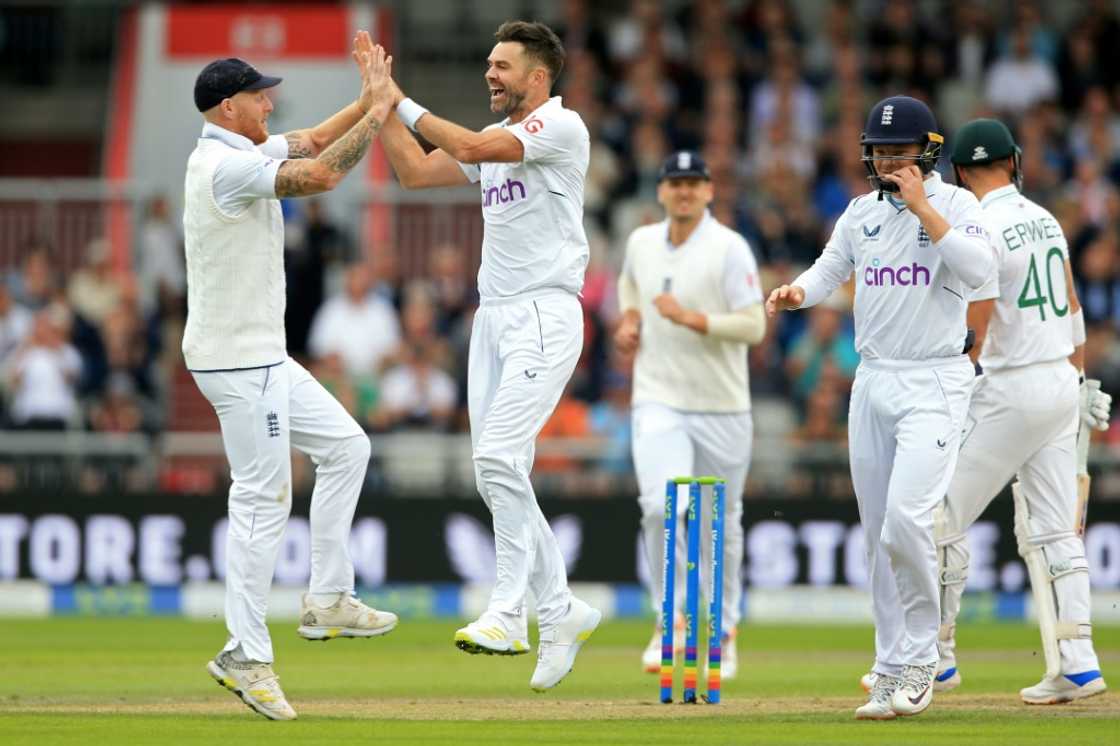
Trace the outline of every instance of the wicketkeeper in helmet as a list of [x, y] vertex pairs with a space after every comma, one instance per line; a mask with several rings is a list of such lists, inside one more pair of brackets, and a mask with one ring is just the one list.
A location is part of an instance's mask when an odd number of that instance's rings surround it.
[[855, 314], [856, 346], [862, 358], [852, 390], [849, 417], [850, 467], [865, 537], [876, 634], [875, 682], [867, 703], [856, 710], [857, 719], [885, 719], [920, 713], [929, 706], [938, 662], [939, 591], [932, 513], [943, 497], [955, 467], [974, 374], [973, 364], [965, 353], [967, 298], [987, 281], [995, 264], [977, 200], [970, 192], [944, 182], [934, 170], [943, 141], [930, 108], [914, 98], [895, 96], [881, 101], [871, 110], [861, 144], [873, 191], [853, 200], [839, 219], [819, 259], [796, 280], [773, 291], [767, 302], [767, 312], [811, 306], [821, 301], [856, 273]]
[[1072, 279], [1066, 240], [1055, 217], [1020, 193], [1020, 151], [1007, 127], [994, 119], [977, 119], [964, 126], [957, 135], [951, 156], [958, 183], [978, 197], [996, 257], [996, 272], [972, 298], [967, 318], [977, 337], [971, 356], [982, 368], [971, 400], [958, 465], [935, 523], [941, 587], [940, 663], [934, 690], [954, 689], [961, 681], [955, 656], [955, 624], [968, 571], [967, 530], [995, 497], [1014, 477], [1015, 536], [1028, 570], [1041, 631], [1046, 673], [1037, 685], [1021, 689], [1021, 699], [1028, 704], [1053, 704], [1091, 696], [1107, 689], [1091, 641], [1089, 573], [1081, 534], [1088, 487], [1088, 474], [1083, 475], [1084, 495], [1079, 495], [1078, 455], [1086, 457], [1090, 428], [1107, 430], [1112, 397], [1100, 390], [1100, 381], [1086, 381], [1082, 373], [1085, 324]]

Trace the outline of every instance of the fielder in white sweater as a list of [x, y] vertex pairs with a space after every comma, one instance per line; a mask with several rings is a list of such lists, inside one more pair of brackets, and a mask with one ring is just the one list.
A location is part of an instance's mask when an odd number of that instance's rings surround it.
[[196, 80], [194, 100], [206, 123], [185, 171], [184, 217], [189, 315], [183, 341], [185, 363], [218, 416], [231, 473], [226, 561], [226, 618], [229, 637], [224, 649], [207, 665], [210, 675], [262, 716], [279, 721], [296, 718], [272, 670], [273, 652], [265, 620], [268, 595], [280, 544], [291, 508], [291, 446], [308, 454], [318, 468], [311, 508], [311, 591], [304, 596], [299, 635], [312, 640], [380, 635], [395, 627], [397, 616], [365, 606], [353, 596], [354, 574], [348, 550], [351, 523], [370, 455], [369, 439], [349, 414], [307, 371], [287, 355], [284, 325], [283, 223], [278, 198], [306, 196], [331, 190], [360, 160], [391, 110], [390, 59], [361, 31], [355, 40], [354, 56], [363, 82], [359, 99], [316, 127], [269, 137], [266, 121], [273, 108], [267, 90], [281, 82], [236, 59], [217, 60], [206, 66]]
[[[622, 319], [614, 338], [622, 354], [636, 353], [632, 400], [633, 455], [640, 492], [642, 539], [648, 562], [653, 607], [660, 609], [663, 596], [665, 487], [667, 480], [684, 475], [717, 475], [727, 480], [723, 575], [723, 629], [721, 675], [725, 680], [736, 677], [738, 660], [735, 639], [742, 598], [740, 571], [743, 555], [742, 498], [751, 455], [752, 437], [746, 346], [760, 342], [766, 329], [757, 264], [747, 242], [735, 231], [719, 223], [707, 210], [715, 194], [708, 170], [700, 155], [685, 151], [668, 156], [659, 173], [658, 199], [667, 212], [665, 221], [635, 229], [629, 238], [618, 286]], [[644, 671], [655, 674], [661, 668], [661, 632], [658, 627], [642, 655]], [[704, 589], [711, 588], [711, 547], [704, 541], [700, 555]], [[675, 549], [679, 575], [685, 566], [685, 531], [681, 531]], [[687, 510], [687, 500], [677, 502], [682, 517]], [[711, 506], [702, 506], [705, 521]]]

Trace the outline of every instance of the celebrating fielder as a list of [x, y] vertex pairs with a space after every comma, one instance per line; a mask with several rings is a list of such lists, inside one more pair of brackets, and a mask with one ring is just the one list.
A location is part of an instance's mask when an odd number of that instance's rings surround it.
[[1037, 685], [1021, 689], [1021, 699], [1028, 704], [1052, 704], [1091, 696], [1107, 689], [1091, 641], [1089, 572], [1080, 530], [1075, 459], [1078, 445], [1087, 445], [1090, 427], [1107, 430], [1111, 397], [1099, 390], [1099, 382], [1078, 380], [1085, 337], [1084, 321], [1074, 289], [1065, 236], [1053, 215], [1021, 194], [1020, 151], [1007, 128], [997, 120], [981, 119], [966, 124], [958, 134], [951, 155], [959, 183], [979, 198], [997, 259], [997, 274], [975, 294], [969, 309], [969, 325], [977, 330], [976, 348], [971, 352], [982, 368], [971, 402], [958, 465], [935, 524], [942, 592], [937, 689], [953, 689], [961, 683], [955, 656], [955, 624], [968, 571], [967, 530], [1014, 475], [1019, 479], [1012, 487], [1019, 552], [1026, 562], [1042, 636], [1046, 674]]
[[[671, 155], [661, 166], [657, 198], [668, 214], [665, 221], [635, 229], [627, 243], [625, 261], [618, 285], [622, 319], [614, 340], [622, 353], [636, 352], [632, 406], [633, 453], [640, 491], [641, 524], [654, 600], [661, 597], [664, 563], [664, 492], [666, 480], [683, 475], [713, 474], [726, 478], [728, 496], [724, 548], [722, 678], [734, 678], [738, 666], [734, 640], [741, 602], [740, 570], [743, 554], [742, 497], [751, 453], [752, 433], [746, 347], [761, 340], [766, 328], [756, 261], [743, 237], [716, 221], [708, 211], [714, 192], [706, 165], [697, 154], [682, 152]], [[642, 656], [643, 669], [656, 673], [661, 667], [661, 632], [658, 628]], [[706, 588], [710, 587], [711, 548], [706, 542], [701, 545]], [[682, 531], [675, 551], [683, 551], [685, 535]], [[687, 502], [679, 501], [681, 516], [687, 509]]]
[[[480, 181], [485, 228], [478, 281], [481, 303], [473, 321], [468, 364], [468, 403], [477, 487], [493, 516], [497, 558], [496, 581], [486, 613], [455, 633], [455, 645], [469, 653], [513, 655], [528, 653], [526, 594], [531, 588], [537, 603], [540, 650], [530, 686], [539, 691], [550, 689], [569, 673], [580, 648], [598, 626], [602, 614], [571, 594], [560, 548], [537, 503], [530, 479], [535, 439], [552, 412], [574, 370], [583, 345], [583, 315], [578, 298], [590, 252], [583, 228], [583, 190], [589, 159], [589, 134], [580, 116], [549, 95], [564, 63], [564, 49], [553, 31], [543, 24], [512, 21], [499, 27], [486, 74], [491, 110], [507, 117], [478, 134], [434, 115], [398, 91], [397, 118], [386, 126], [383, 141], [391, 163], [405, 188], [463, 185]], [[438, 147], [427, 155], [404, 125]]]
[[363, 82], [358, 100], [316, 127], [269, 137], [266, 121], [273, 108], [267, 90], [281, 82], [234, 58], [208, 64], [197, 77], [193, 99], [207, 122], [186, 167], [184, 220], [189, 310], [183, 342], [184, 362], [218, 415], [233, 482], [229, 492], [225, 612], [230, 639], [208, 667], [209, 674], [260, 714], [277, 721], [296, 718], [272, 670], [273, 652], [265, 620], [268, 594], [283, 533], [291, 508], [291, 446], [309, 455], [318, 469], [311, 507], [311, 589], [303, 598], [299, 635], [319, 641], [337, 636], [370, 637], [392, 630], [398, 617], [372, 609], [353, 597], [354, 573], [348, 550], [351, 523], [369, 459], [370, 441], [350, 415], [307, 371], [287, 355], [284, 327], [285, 293], [283, 223], [278, 197], [301, 197], [331, 190], [361, 160], [392, 106], [391, 60], [360, 31], [353, 51]]
[[853, 386], [849, 417], [850, 466], [866, 542], [876, 635], [875, 682], [867, 703], [856, 710], [856, 718], [879, 720], [920, 713], [930, 705], [937, 662], [938, 607], [937, 556], [933, 536], [933, 510], [943, 496], [954, 469], [974, 373], [966, 348], [966, 297], [987, 280], [994, 263], [975, 196], [943, 181], [934, 169], [943, 141], [930, 108], [913, 98], [898, 96], [885, 99], [872, 108], [861, 143], [874, 192], [854, 199], [837, 221], [832, 236], [814, 265], [791, 284], [775, 289], [767, 300], [767, 312], [815, 305], [856, 272], [855, 315], [856, 345], [862, 359]]

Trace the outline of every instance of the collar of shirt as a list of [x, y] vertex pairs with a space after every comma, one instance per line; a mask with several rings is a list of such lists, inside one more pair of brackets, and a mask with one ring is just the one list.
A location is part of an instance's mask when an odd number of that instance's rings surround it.
[[990, 191], [980, 201], [981, 208], [985, 208], [991, 203], [1006, 196], [1019, 193], [1014, 184], [1008, 184], [1006, 186]]
[[[527, 114], [519, 123], [523, 123], [530, 117], [537, 112], [542, 110], [546, 107], [550, 106], [554, 104], [558, 106], [562, 105], [562, 96], [552, 96], [535, 109]], [[500, 124], [500, 126], [505, 127], [511, 126], [510, 118], [506, 117]]]
[[665, 222], [664, 234], [666, 247], [671, 251], [678, 251], [682, 249], [686, 246], [702, 231], [709, 221], [713, 219], [711, 215], [710, 210], [706, 208], [701, 218], [686, 240], [679, 246], [673, 244], [670, 238], [671, 223], [667, 218]]
[[202, 130], [201, 137], [218, 140], [231, 147], [239, 150], [252, 151], [257, 149], [250, 139], [244, 136], [209, 122], [205, 122]]

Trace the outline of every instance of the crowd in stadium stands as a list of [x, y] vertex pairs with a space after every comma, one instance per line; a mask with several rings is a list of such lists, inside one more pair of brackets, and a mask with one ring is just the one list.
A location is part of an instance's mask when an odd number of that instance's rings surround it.
[[[1112, 1], [1088, 2], [1067, 28], [1051, 25], [1043, 3], [1019, 2], [1001, 16], [967, 0], [946, 3], [935, 24], [907, 0], [887, 0], [869, 25], [857, 22], [850, 0], [832, 0], [816, 35], [806, 34], [788, 2], [755, 0], [732, 12], [722, 0], [699, 0], [672, 15], [656, 0], [633, 0], [625, 16], [602, 17], [581, 0], [568, 0], [557, 28], [569, 52], [560, 90], [567, 106], [580, 111], [593, 136], [586, 196], [587, 225], [592, 249], [585, 290], [586, 347], [573, 380], [544, 437], [600, 436], [605, 469], [628, 472], [629, 361], [616, 355], [610, 340], [618, 308], [614, 288], [624, 239], [633, 228], [662, 216], [655, 199], [657, 168], [668, 153], [680, 147], [701, 150], [713, 173], [716, 218], [746, 235], [761, 266], [765, 289], [788, 280], [814, 259], [849, 200], [869, 189], [857, 142], [869, 107], [882, 96], [904, 92], [930, 101], [951, 144], [953, 129], [976, 115], [999, 116], [1009, 123], [1024, 149], [1025, 193], [1053, 210], [1067, 234], [1088, 330], [1087, 371], [1120, 396], [1120, 29]], [[31, 250], [0, 286], [0, 365], [6, 427], [157, 432], [164, 422], [169, 371], [182, 364], [177, 353], [185, 311], [185, 282], [177, 219], [159, 198], [151, 203], [138, 236], [136, 273], [125, 277], [110, 271], [108, 246], [101, 240], [88, 246], [85, 266], [64, 280], [54, 275], [44, 247]], [[466, 431], [465, 374], [470, 323], [477, 298], [467, 246], [433, 246], [421, 278], [402, 281], [392, 247], [359, 248], [315, 200], [286, 203], [289, 347], [372, 433], [418, 428], [456, 432]], [[793, 442], [844, 441], [848, 391], [856, 369], [849, 288], [806, 314], [783, 314], [749, 355], [759, 433], [778, 432]], [[563, 469], [563, 460], [544, 460], [541, 469]]]

